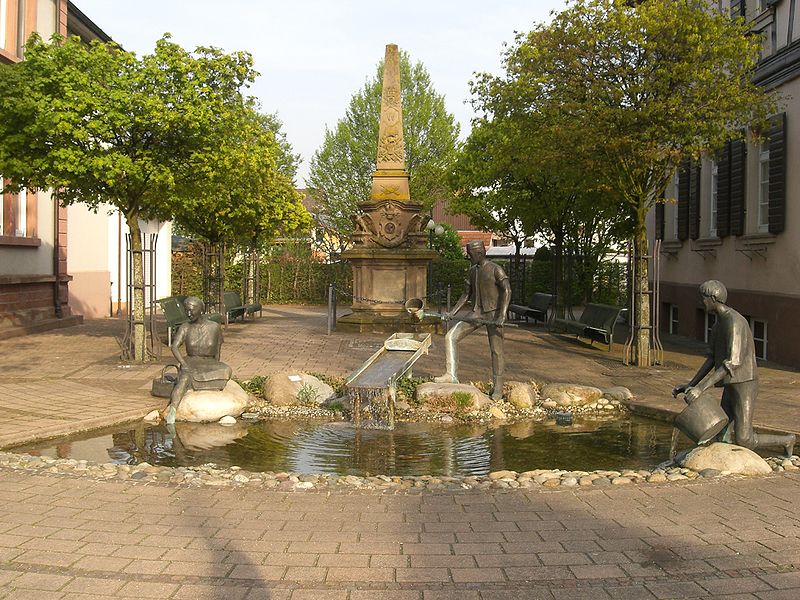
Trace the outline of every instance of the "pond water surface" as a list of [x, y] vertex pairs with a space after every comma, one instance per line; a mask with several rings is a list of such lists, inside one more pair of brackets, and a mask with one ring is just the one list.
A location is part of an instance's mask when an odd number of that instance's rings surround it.
[[293, 422], [285, 421], [239, 422], [235, 425], [177, 423], [175, 429], [138, 423], [18, 448], [17, 452], [90, 461], [134, 464], [146, 461], [151, 464], [178, 467], [214, 463], [221, 467], [237, 466], [250, 471], [288, 471], [302, 473], [469, 476], [507, 469], [520, 472], [536, 469], [594, 470], [601, 469], [649, 469], [668, 459], [672, 430], [671, 424], [633, 415], [610, 418], [578, 418], [570, 425], [557, 425], [554, 420], [519, 423], [494, 427], [483, 425], [450, 425], [426, 423], [399, 423], [393, 431], [357, 429], [347, 422]]

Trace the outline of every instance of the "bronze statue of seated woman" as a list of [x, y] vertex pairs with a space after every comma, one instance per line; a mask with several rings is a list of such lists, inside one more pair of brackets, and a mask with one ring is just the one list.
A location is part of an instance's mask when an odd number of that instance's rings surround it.
[[[223, 390], [232, 376], [231, 368], [220, 361], [220, 352], [223, 338], [221, 325], [208, 319], [204, 314], [204, 303], [199, 298], [191, 296], [184, 301], [185, 310], [189, 321], [181, 325], [172, 341], [171, 350], [179, 365], [177, 382], [171, 394], [165, 417], [166, 423], [174, 423], [179, 405], [186, 394], [192, 390]], [[181, 351], [181, 345], [185, 345], [185, 356]]]

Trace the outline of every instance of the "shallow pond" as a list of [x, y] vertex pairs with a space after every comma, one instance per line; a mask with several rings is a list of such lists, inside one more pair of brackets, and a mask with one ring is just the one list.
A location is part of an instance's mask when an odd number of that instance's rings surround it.
[[357, 429], [345, 422], [295, 422], [287, 421], [239, 422], [235, 425], [178, 423], [174, 429], [138, 423], [18, 448], [14, 451], [61, 458], [133, 464], [141, 462], [167, 466], [196, 466], [213, 462], [222, 467], [237, 466], [250, 471], [286, 471], [305, 473], [470, 476], [505, 469], [519, 471], [558, 468], [567, 470], [628, 469], [648, 469], [668, 459], [672, 428], [670, 424], [633, 415], [624, 415], [611, 418], [576, 418], [571, 425], [557, 425], [554, 420], [518, 423], [496, 427], [484, 425], [449, 425], [426, 423], [399, 423], [394, 431]]

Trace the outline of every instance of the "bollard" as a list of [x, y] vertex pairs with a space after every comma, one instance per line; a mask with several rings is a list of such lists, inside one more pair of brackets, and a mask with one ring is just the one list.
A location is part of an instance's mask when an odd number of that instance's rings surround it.
[[334, 295], [334, 288], [333, 284], [329, 284], [328, 289], [328, 295], [327, 318], [327, 335], [331, 334], [333, 326], [332, 322], [335, 321], [335, 315], [332, 316], [333, 303]]

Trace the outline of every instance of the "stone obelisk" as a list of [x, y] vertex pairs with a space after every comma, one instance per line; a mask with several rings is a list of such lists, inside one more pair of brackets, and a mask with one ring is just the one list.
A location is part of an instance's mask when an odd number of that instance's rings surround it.
[[404, 308], [404, 302], [409, 299], [426, 297], [428, 263], [437, 253], [427, 248], [428, 236], [425, 230], [426, 221], [422, 216], [422, 203], [410, 199], [409, 176], [405, 169], [400, 80], [400, 61], [398, 47], [389, 43], [385, 56], [376, 169], [373, 174], [370, 200], [359, 204], [359, 213], [355, 217], [355, 229], [352, 248], [343, 253], [343, 257], [351, 264], [353, 272], [353, 313], [339, 319], [338, 324], [349, 330], [387, 332], [407, 330], [417, 325]]

